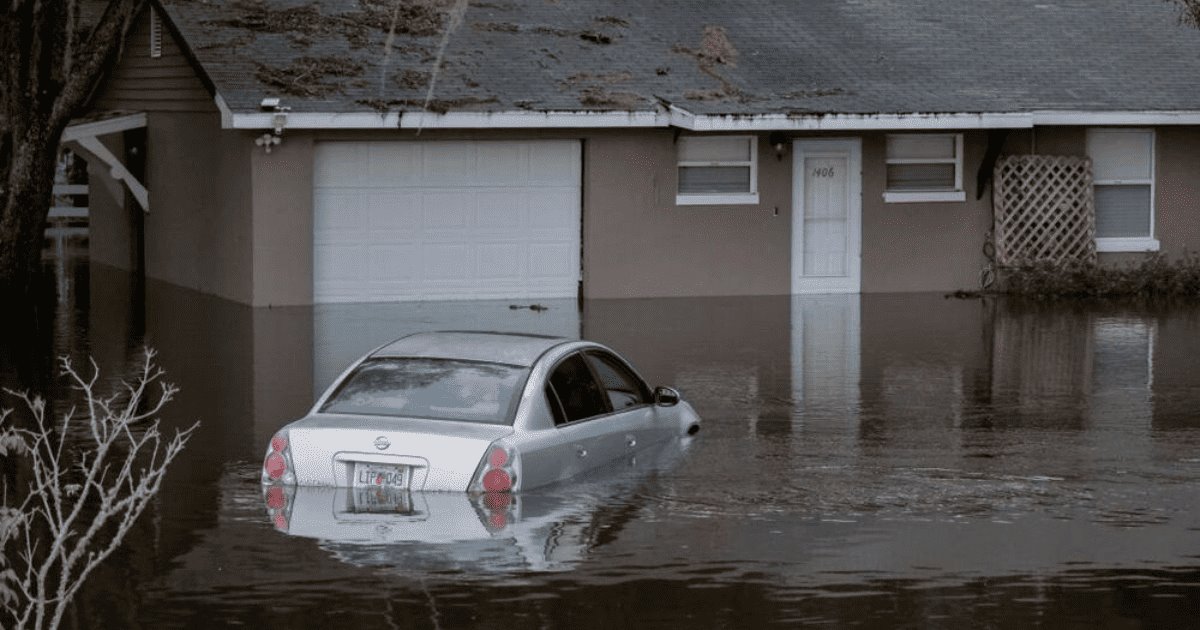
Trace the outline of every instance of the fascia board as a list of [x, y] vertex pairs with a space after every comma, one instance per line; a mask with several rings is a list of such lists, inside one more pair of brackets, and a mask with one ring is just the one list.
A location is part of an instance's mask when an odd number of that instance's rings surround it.
[[[1070, 126], [1131, 125], [1200, 125], [1200, 111], [1142, 111], [1108, 112], [1046, 111], [1007, 113], [886, 114], [722, 115], [694, 114], [672, 105], [662, 112], [541, 112], [525, 111], [493, 112], [453, 112], [442, 114], [427, 112], [348, 113], [290, 112], [285, 126], [290, 129], [495, 129], [596, 128], [638, 128], [671, 127], [704, 132], [770, 131], [830, 131], [1016, 129], [1055, 125]], [[218, 94], [214, 99], [221, 112], [223, 128], [258, 130], [269, 130], [274, 127], [273, 112], [233, 113]]]

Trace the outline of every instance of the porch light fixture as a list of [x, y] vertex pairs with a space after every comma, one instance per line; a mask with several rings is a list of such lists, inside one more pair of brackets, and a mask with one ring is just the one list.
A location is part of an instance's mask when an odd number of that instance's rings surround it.
[[787, 135], [781, 132], [772, 132], [769, 136], [768, 141], [774, 150], [778, 160], [781, 162], [785, 153], [788, 139]]
[[290, 107], [281, 105], [280, 98], [269, 97], [263, 99], [260, 103], [260, 109], [272, 111], [272, 132], [267, 132], [258, 137], [255, 141], [256, 145], [263, 147], [266, 153], [270, 154], [273, 146], [281, 144], [281, 137], [286, 124]]

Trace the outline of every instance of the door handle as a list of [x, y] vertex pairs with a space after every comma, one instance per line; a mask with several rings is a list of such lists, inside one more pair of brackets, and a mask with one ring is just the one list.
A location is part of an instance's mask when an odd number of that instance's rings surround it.
[[625, 439], [626, 443], [629, 448], [634, 448], [637, 444], [637, 440], [635, 436], [631, 434], [626, 434]]
[[588, 454], [588, 451], [584, 447], [580, 445], [576, 445], [575, 448], [577, 456], [581, 458], [585, 458]]

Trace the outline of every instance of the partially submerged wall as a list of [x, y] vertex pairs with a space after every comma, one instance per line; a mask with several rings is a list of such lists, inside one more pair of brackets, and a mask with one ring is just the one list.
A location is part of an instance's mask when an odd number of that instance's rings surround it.
[[[221, 130], [220, 115], [207, 87], [164, 22], [161, 31], [161, 55], [151, 55], [151, 9], [143, 12], [127, 39], [122, 56], [93, 105], [94, 109], [145, 112], [147, 116], [145, 180], [151, 209], [144, 217], [145, 243], [144, 264], [146, 276], [245, 303], [252, 301], [249, 164], [253, 135]], [[100, 173], [91, 173], [94, 208], [91, 219], [92, 260], [124, 269], [137, 269], [135, 214], [143, 211], [135, 204], [126, 204], [124, 191]], [[119, 137], [105, 137], [106, 143], [119, 149]]]

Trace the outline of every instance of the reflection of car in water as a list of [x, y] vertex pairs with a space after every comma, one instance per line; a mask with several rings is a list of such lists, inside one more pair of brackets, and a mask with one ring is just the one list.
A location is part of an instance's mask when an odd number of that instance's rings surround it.
[[263, 488], [267, 511], [277, 530], [290, 535], [318, 539], [321, 545], [343, 561], [356, 565], [396, 565], [446, 569], [462, 565], [493, 570], [557, 570], [571, 567], [593, 550], [618, 536], [626, 522], [634, 518], [642, 506], [632, 498], [643, 495], [636, 487], [652, 482], [654, 475], [676, 465], [692, 438], [682, 437], [668, 440], [596, 470], [567, 484], [524, 493], [489, 493], [413, 492], [380, 487], [327, 487], [270, 485]]
[[[509, 492], [544, 486], [630, 456], [656, 444], [698, 430], [700, 418], [675, 390], [663, 386], [652, 391], [627, 362], [605, 346], [590, 342], [529, 335], [495, 333], [445, 332], [413, 334], [381, 347], [354, 363], [324, 394], [306, 417], [288, 424], [272, 438], [263, 463], [263, 484], [387, 489], [399, 491]], [[418, 511], [418, 505], [400, 506], [393, 492], [376, 494], [379, 505]], [[338, 494], [357, 507], [372, 499], [358, 491]]]

